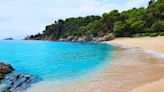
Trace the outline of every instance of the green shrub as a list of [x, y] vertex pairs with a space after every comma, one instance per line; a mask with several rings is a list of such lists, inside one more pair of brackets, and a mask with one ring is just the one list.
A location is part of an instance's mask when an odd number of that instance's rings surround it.
[[154, 31], [150, 28], [148, 28], [143, 31], [146, 33], [152, 33]]
[[163, 36], [164, 36], [164, 32], [162, 32], [158, 35]]
[[145, 37], [145, 34], [141, 33], [143, 34], [139, 33], [135, 35], [132, 35], [132, 37]]
[[158, 33], [150, 33], [149, 37], [150, 36], [151, 37], [155, 37], [159, 35]]
[[154, 22], [154, 23], [151, 27], [151, 29], [155, 31], [156, 32], [163, 31], [164, 29], [164, 22], [162, 21], [156, 21], [158, 22]]
[[141, 35], [139, 34], [135, 34], [137, 35], [133, 35], [133, 37], [141, 37]]
[[150, 33], [139, 33], [141, 34], [136, 34], [136, 37], [143, 37], [150, 36]]
[[145, 36], [149, 36], [151, 34], [149, 33], [143, 33], [144, 38]]

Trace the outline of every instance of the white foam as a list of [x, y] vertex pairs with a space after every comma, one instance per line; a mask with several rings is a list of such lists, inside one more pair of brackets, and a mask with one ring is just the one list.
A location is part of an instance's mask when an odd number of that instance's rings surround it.
[[151, 55], [154, 57], [160, 58], [164, 59], [164, 54], [162, 54], [149, 50], [144, 50], [144, 53]]
[[150, 50], [145, 50], [141, 48], [137, 47], [130, 46], [122, 45], [116, 45], [115, 43], [115, 46], [117, 46], [121, 48], [131, 50], [131, 51], [140, 50], [144, 52], [144, 53], [152, 56], [158, 58], [164, 59], [164, 54], [161, 54], [157, 52]]

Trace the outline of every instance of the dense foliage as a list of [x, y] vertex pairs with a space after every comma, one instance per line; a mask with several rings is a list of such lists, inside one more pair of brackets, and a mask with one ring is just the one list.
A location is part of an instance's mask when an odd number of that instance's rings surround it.
[[155, 3], [155, 0], [151, 0], [149, 3], [149, 6], [146, 8], [138, 8], [140, 9], [134, 8], [130, 10], [121, 12], [114, 10], [108, 13], [105, 13], [101, 16], [92, 16], [73, 18], [69, 18], [64, 20], [60, 19], [60, 20], [53, 22], [55, 23], [47, 26], [46, 27], [42, 34], [33, 35], [28, 38], [46, 39], [57, 40], [61, 38], [66, 38], [70, 36], [77, 36], [79, 37], [85, 35], [91, 35], [94, 37], [103, 37], [109, 34], [113, 33], [115, 37], [132, 37], [147, 36], [151, 36], [164, 35], [164, 0], [157, 0]]

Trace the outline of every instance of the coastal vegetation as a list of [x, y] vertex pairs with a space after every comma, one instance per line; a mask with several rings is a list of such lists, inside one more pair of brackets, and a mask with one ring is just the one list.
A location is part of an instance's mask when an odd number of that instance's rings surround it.
[[150, 36], [152, 37], [160, 35], [160, 36], [164, 36], [164, 0], [160, 0], [154, 1], [156, 0], [151, 0], [147, 8], [142, 7], [140, 8], [134, 8], [130, 10], [126, 11], [119, 12], [118, 10], [114, 10], [108, 13], [105, 13], [101, 16], [93, 16], [95, 15], [90, 16], [73, 18], [68, 18], [64, 20], [60, 19], [52, 24], [46, 26], [44, 31], [42, 32], [44, 33], [38, 33], [38, 34], [25, 37], [26, 40], [48, 40], [69, 41], [102, 41], [114, 39], [116, 37], [141, 37]]

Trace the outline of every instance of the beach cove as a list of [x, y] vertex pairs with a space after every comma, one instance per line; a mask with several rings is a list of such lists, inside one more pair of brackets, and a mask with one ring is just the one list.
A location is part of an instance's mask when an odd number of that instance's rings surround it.
[[[63, 81], [59, 83], [59, 81], [49, 81], [41, 82], [37, 84], [35, 84], [30, 88], [26, 91], [29, 92], [43, 92], [47, 90], [47, 88], [49, 92], [78, 92], [110, 92], [108, 91], [117, 92], [130, 92], [132, 91], [130, 90], [135, 90], [131, 92], [145, 92], [140, 90], [138, 91], [134, 91], [137, 89], [134, 89], [142, 86], [148, 83], [151, 83], [158, 80], [162, 79], [164, 74], [164, 66], [163, 68], [164, 62], [163, 55], [152, 51], [146, 51], [141, 48], [131, 46], [123, 45], [118, 45], [120, 43], [111, 43], [114, 44], [118, 44], [115, 46], [119, 46], [118, 47], [113, 56], [117, 56], [113, 58], [113, 62], [108, 63], [110, 62], [105, 63], [105, 64], [101, 70], [93, 71], [90, 76], [88, 76], [79, 80], [69, 81]], [[163, 37], [159, 37], [154, 39], [158, 39], [159, 42], [163, 40]], [[146, 39], [148, 39], [149, 44], [152, 38], [145, 38]], [[157, 84], [156, 87], [154, 85], [154, 88], [159, 88]], [[140, 39], [144, 39], [144, 38], [137, 38]], [[151, 91], [154, 92], [159, 92], [157, 91]], [[147, 41], [145, 39], [145, 44]], [[149, 92], [150, 91], [145, 91], [147, 92]], [[151, 41], [154, 42], [154, 40]], [[158, 45], [158, 43], [155, 44]], [[151, 88], [153, 88], [152, 85]], [[160, 90], [159, 89], [155, 89], [158, 90]], [[163, 91], [158, 91], [161, 92]]]
[[131, 0], [72, 0], [47, 0], [19, 0], [13, 1], [11, 0], [1, 1], [0, 6], [1, 13], [0, 14], [0, 92], [164, 92], [164, 0], [141, 0], [139, 1]]
[[[26, 91], [27, 92], [61, 92], [110, 92], [108, 91], [116, 92], [152, 92], [150, 90], [159, 90], [160, 87], [162, 92], [163, 88], [163, 80], [162, 80], [164, 73], [164, 59], [162, 54], [148, 50], [148, 49], [144, 50], [143, 47], [136, 46], [130, 45], [125, 45], [125, 40], [128, 44], [136, 42], [140, 44], [139, 41], [143, 41], [146, 45], [150, 47], [155, 45], [147, 45], [152, 42], [156, 42], [156, 48], [159, 42], [163, 41], [163, 37], [157, 37], [152, 39], [153, 38], [129, 38], [119, 39], [124, 41], [124, 44], [114, 43], [114, 41], [118, 41], [118, 39], [104, 43], [70, 43], [42, 41], [6, 41], [1, 41], [1, 45], [0, 49], [4, 49], [1, 53], [1, 60], [8, 61], [4, 63], [9, 63], [13, 65], [16, 70], [12, 73], [27, 74], [41, 78], [41, 80], [31, 85]], [[18, 53], [14, 55], [9, 55], [8, 51], [9, 49], [13, 54], [19, 50], [12, 48], [20, 48]], [[24, 54], [24, 56], [21, 56], [21, 53], [34, 53], [32, 54]], [[8, 44], [13, 45], [5, 49]], [[32, 51], [29, 50], [36, 47], [36, 49]], [[45, 51], [50, 54], [44, 55]], [[41, 51], [38, 55], [36, 51]], [[69, 56], [68, 51], [72, 53]], [[163, 46], [161, 42], [159, 46]], [[105, 44], [107, 43], [112, 44], [112, 45]], [[52, 59], [47, 60], [48, 57]], [[142, 43], [141, 46], [145, 46]], [[49, 51], [48, 48], [52, 48]], [[46, 56], [41, 58], [40, 56]], [[53, 58], [57, 56], [59, 58]], [[145, 88], [149, 90], [145, 91]], [[149, 89], [153, 87], [155, 89]], [[62, 49], [67, 49], [67, 51]], [[65, 61], [66, 57], [68, 59]], [[50, 66], [46, 68], [47, 65]], [[49, 63], [52, 65], [48, 65]], [[158, 81], [154, 83], [154, 81]], [[23, 49], [26, 48], [26, 50]]]

